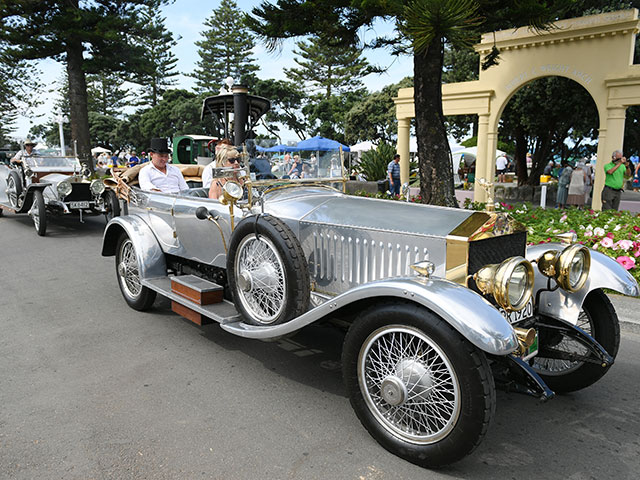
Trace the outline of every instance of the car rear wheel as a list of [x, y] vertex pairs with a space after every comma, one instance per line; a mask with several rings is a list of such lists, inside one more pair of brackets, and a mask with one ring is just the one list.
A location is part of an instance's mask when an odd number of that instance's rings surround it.
[[[608, 370], [611, 366], [603, 367], [599, 364], [560, 359], [545, 358], [541, 347], [548, 345], [554, 350], [582, 355], [588, 355], [587, 348], [575, 340], [566, 337], [560, 333], [549, 333], [545, 339], [545, 332], [540, 332], [540, 341], [541, 353], [533, 358], [532, 365], [534, 369], [551, 389], [558, 393], [566, 393], [586, 388], [600, 379]], [[620, 342], [620, 329], [617, 315], [614, 308], [606, 294], [599, 288], [589, 293], [585, 299], [578, 319], [577, 326], [593, 337], [614, 359], [617, 354]]]
[[19, 200], [23, 189], [21, 180], [19, 174], [15, 171], [10, 171], [6, 181], [7, 185], [7, 190], [8, 200], [11, 207], [18, 209], [19, 205]]
[[310, 288], [308, 266], [301, 247], [294, 234], [286, 224], [276, 217], [266, 215], [258, 217], [249, 217], [240, 222], [234, 231], [227, 256], [227, 276], [236, 307], [248, 322], [255, 325], [273, 325], [285, 322], [307, 311], [310, 295]]
[[425, 308], [409, 303], [389, 302], [374, 306], [363, 312], [351, 327], [345, 339], [343, 350], [343, 375], [352, 406], [363, 425], [382, 446], [391, 452], [411, 462], [424, 467], [436, 467], [453, 463], [471, 452], [485, 435], [494, 412], [496, 399], [493, 378], [485, 356], [450, 326]]
[[142, 285], [140, 277], [140, 270], [134, 243], [125, 233], [119, 238], [116, 254], [116, 269], [119, 286], [122, 294], [125, 300], [129, 306], [136, 310], [143, 311], [149, 309], [155, 300], [156, 296], [156, 292]]
[[39, 236], [45, 236], [46, 233], [47, 223], [46, 209], [42, 191], [40, 190], [35, 190], [33, 196], [33, 202], [31, 207], [29, 213], [33, 221], [36, 231]]

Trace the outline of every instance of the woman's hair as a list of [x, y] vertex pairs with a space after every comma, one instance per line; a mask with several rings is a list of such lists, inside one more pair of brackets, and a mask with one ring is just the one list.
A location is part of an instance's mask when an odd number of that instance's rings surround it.
[[216, 167], [223, 167], [226, 160], [230, 158], [234, 158], [239, 156], [237, 149], [232, 145], [219, 143], [216, 147]]

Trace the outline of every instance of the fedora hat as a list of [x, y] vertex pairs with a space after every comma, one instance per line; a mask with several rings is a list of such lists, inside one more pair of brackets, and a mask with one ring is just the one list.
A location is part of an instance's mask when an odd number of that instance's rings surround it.
[[168, 147], [168, 143], [166, 138], [152, 138], [150, 145], [150, 151], [154, 153], [159, 153], [166, 154], [171, 153]]
[[34, 146], [38, 145], [37, 144], [37, 143], [30, 139], [26, 139], [24, 143], [25, 146], [29, 145]]

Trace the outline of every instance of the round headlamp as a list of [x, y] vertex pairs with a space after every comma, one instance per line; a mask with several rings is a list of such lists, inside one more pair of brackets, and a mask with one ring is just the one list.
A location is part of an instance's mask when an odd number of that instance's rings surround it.
[[100, 195], [104, 192], [106, 187], [105, 187], [104, 183], [100, 180], [97, 179], [92, 181], [90, 185], [90, 189], [93, 194], [97, 196]]
[[224, 204], [231, 202], [235, 202], [241, 199], [243, 195], [243, 190], [242, 186], [238, 183], [233, 181], [228, 181], [224, 184], [223, 191], [221, 202]]
[[519, 256], [510, 258], [499, 264], [492, 264], [483, 267], [476, 272], [473, 277], [479, 290], [485, 294], [492, 294], [498, 305], [508, 311], [517, 311], [522, 309], [526, 306], [532, 295], [534, 279], [533, 266], [524, 258]]
[[56, 187], [58, 194], [61, 198], [66, 196], [70, 194], [72, 190], [72, 186], [70, 182], [66, 181], [61, 181], [63, 182], [58, 183], [57, 187]]
[[539, 272], [548, 277], [554, 278], [560, 287], [570, 292], [574, 292], [580, 290], [584, 285], [588, 277], [590, 269], [590, 254], [588, 248], [582, 245], [576, 244], [568, 247], [560, 252], [556, 251], [547, 251], [537, 260]]

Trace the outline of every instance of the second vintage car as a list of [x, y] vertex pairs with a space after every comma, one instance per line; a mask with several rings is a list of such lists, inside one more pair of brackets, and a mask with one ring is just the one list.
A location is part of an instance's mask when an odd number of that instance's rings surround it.
[[327, 185], [324, 180], [253, 182], [247, 179], [243, 189], [238, 182], [227, 181], [220, 199], [208, 199], [206, 189], [193, 188], [176, 195], [143, 191], [117, 180], [129, 214], [111, 220], [104, 233], [102, 255], [114, 256], [117, 277], [124, 300], [134, 309], [149, 310], [158, 294], [171, 298], [173, 310], [197, 323], [218, 322], [224, 330], [246, 338], [267, 340], [289, 335], [313, 323], [338, 319], [347, 329], [342, 352], [343, 379], [353, 407], [362, 424], [383, 447], [406, 460], [428, 468], [449, 464], [469, 454], [484, 438], [495, 411], [497, 386], [545, 398], [591, 386], [609, 370], [618, 352], [620, 338], [617, 314], [602, 288], [638, 296], [638, 283], [614, 260], [572, 242], [569, 234], [559, 243], [527, 247], [526, 230], [504, 213], [471, 211], [350, 196]]
[[104, 214], [108, 220], [119, 215], [119, 203], [114, 191], [107, 189], [101, 179], [92, 177], [92, 172], [75, 157], [50, 156], [46, 155], [25, 156], [21, 164], [9, 166], [5, 180], [6, 188], [3, 192], [7, 197], [0, 197], [0, 208], [18, 213], [27, 213], [32, 217], [36, 231], [41, 237], [46, 234], [48, 215], [78, 214], [81, 222], [84, 215]]

